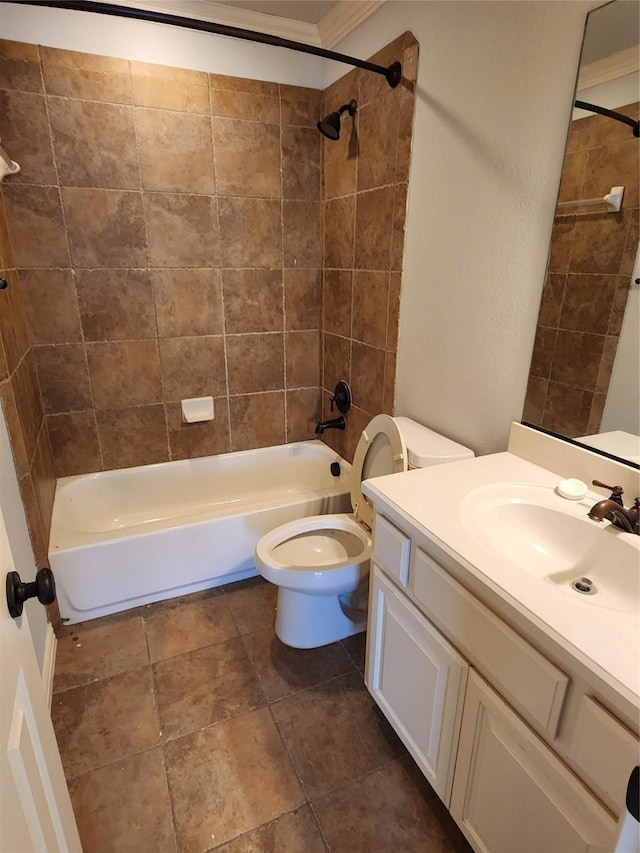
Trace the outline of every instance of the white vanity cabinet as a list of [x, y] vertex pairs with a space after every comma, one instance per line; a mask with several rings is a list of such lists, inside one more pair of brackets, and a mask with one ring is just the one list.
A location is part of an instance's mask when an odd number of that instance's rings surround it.
[[383, 574], [380, 568], [374, 565], [371, 575], [371, 620], [369, 624], [367, 680], [368, 689], [393, 725], [428, 780], [444, 802], [448, 805], [451, 790], [453, 765], [458, 736], [468, 669], [468, 664], [454, 648]]
[[472, 669], [466, 695], [450, 810], [452, 815], [474, 848], [489, 853], [579, 853], [613, 850], [616, 825], [611, 815], [585, 787], [490, 687]]
[[[614, 850], [618, 821], [609, 809], [622, 808], [624, 796], [621, 783], [637, 760], [638, 738], [586, 694], [582, 680], [573, 678], [570, 668], [552, 661], [464, 587], [412, 540], [411, 527], [402, 530], [378, 513], [376, 520], [371, 574], [366, 676], [367, 687], [474, 848], [485, 853], [572, 853]], [[600, 765], [609, 755], [613, 760], [612, 768]]]

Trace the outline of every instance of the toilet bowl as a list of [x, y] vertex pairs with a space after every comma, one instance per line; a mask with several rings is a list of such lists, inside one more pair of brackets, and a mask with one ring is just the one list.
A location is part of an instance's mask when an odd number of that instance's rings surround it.
[[[373, 508], [361, 492], [362, 480], [378, 476], [406, 471], [408, 467], [420, 467], [474, 456], [471, 451], [406, 418], [395, 419], [387, 415], [376, 415], [363, 431], [355, 453], [352, 468], [351, 497], [353, 513], [312, 516], [281, 525], [263, 536], [256, 545], [255, 562], [258, 572], [268, 581], [279, 587], [275, 631], [281, 642], [296, 648], [311, 648], [327, 644], [364, 630], [366, 626], [366, 600], [372, 546], [371, 533]], [[405, 442], [405, 435], [409, 437], [409, 448]]]

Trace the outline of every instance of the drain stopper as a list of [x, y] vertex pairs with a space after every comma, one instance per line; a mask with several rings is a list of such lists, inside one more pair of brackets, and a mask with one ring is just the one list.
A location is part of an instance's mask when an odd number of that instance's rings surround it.
[[591, 579], [584, 577], [572, 581], [571, 586], [576, 591], [586, 594], [591, 594], [595, 592], [593, 588], [593, 583]]

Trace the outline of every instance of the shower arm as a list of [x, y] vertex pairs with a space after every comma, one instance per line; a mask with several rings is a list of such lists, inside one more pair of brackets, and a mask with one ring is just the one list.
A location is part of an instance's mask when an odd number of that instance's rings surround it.
[[391, 88], [395, 88], [400, 82], [402, 77], [402, 67], [400, 62], [394, 62], [386, 67], [310, 44], [303, 43], [269, 34], [223, 24], [165, 13], [87, 0], [29, 0], [25, 3], [20, 0], [6, 0], [21, 6], [28, 5], [90, 12], [156, 23], [164, 24], [281, 47], [351, 65], [384, 76]]
[[581, 109], [605, 116], [626, 124], [632, 128], [634, 137], [640, 137], [640, 122], [629, 117], [621, 113], [596, 105], [584, 101], [576, 100], [575, 107]]

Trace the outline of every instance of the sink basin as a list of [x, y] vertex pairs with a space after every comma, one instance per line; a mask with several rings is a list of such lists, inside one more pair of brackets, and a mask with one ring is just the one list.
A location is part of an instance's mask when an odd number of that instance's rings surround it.
[[[587, 512], [594, 501], [590, 499], [575, 503], [561, 498], [549, 487], [511, 483], [484, 486], [474, 489], [466, 496], [461, 507], [463, 523], [468, 533], [502, 560], [523, 571], [522, 584], [530, 583], [537, 579], [556, 585], [562, 592], [585, 604], [628, 612], [638, 612], [640, 605], [640, 541], [637, 545], [634, 537], [606, 523], [600, 524], [587, 518]], [[574, 581], [587, 592], [581, 592], [571, 586]], [[591, 581], [591, 586], [580, 581], [584, 577]]]

